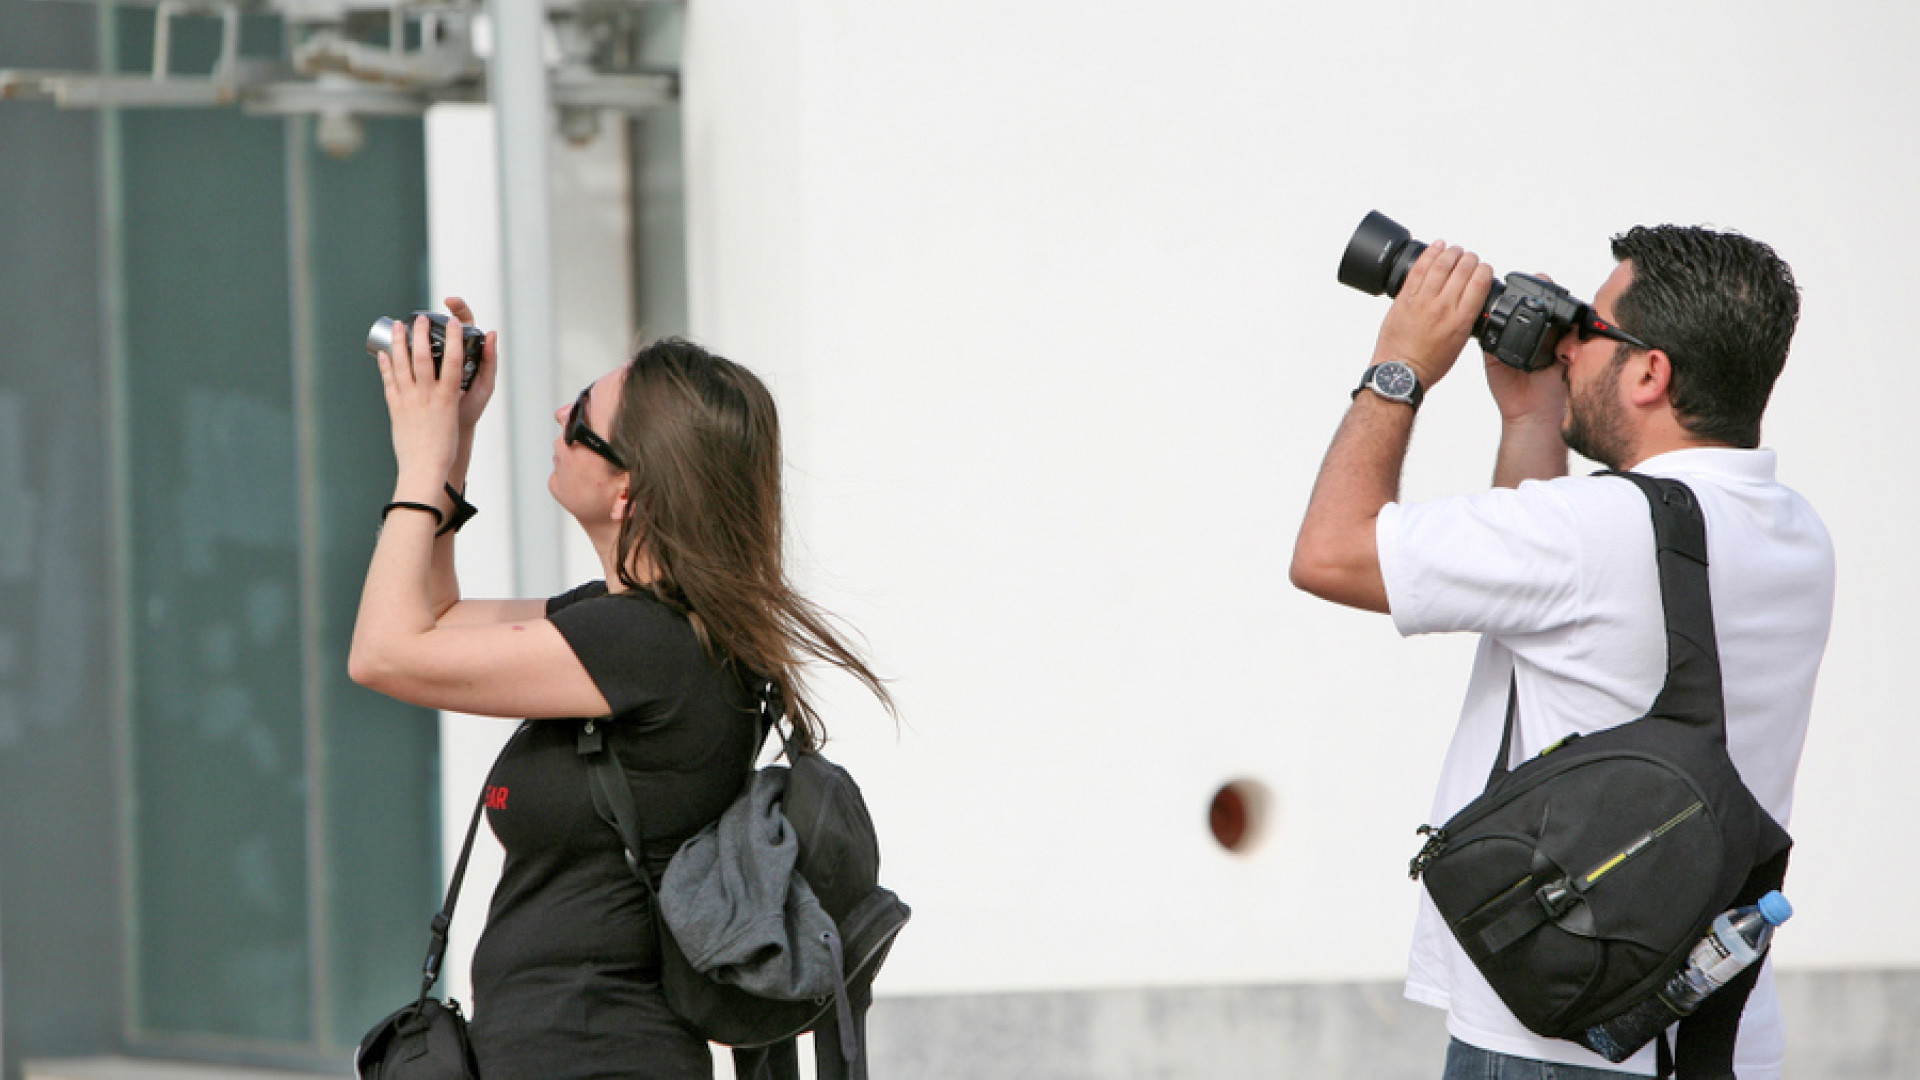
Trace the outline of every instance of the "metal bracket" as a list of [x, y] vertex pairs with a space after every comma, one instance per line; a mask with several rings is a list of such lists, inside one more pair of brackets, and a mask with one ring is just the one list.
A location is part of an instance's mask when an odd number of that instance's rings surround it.
[[[350, 156], [364, 141], [361, 116], [418, 115], [433, 103], [486, 101], [490, 30], [483, 0], [156, 0], [151, 71], [143, 75], [28, 69], [0, 70], [0, 100], [45, 100], [61, 108], [191, 108], [238, 105], [250, 115], [314, 115], [321, 147], [336, 156]], [[641, 9], [679, 0], [547, 0], [549, 95], [559, 114], [559, 129], [578, 142], [597, 133], [600, 111], [641, 114], [678, 100], [678, 72], [638, 65]], [[187, 16], [220, 19], [220, 51], [211, 73], [179, 76], [171, 70], [176, 21]], [[242, 15], [276, 15], [285, 20], [294, 43], [285, 58], [242, 57], [239, 49]]]

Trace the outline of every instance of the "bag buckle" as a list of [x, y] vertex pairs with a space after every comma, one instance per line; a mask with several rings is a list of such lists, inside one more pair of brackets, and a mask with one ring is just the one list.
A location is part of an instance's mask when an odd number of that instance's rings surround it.
[[585, 719], [575, 738], [577, 753], [583, 756], [599, 753], [604, 745], [604, 733], [601, 725], [596, 719]]
[[1582, 899], [1580, 895], [1570, 884], [1567, 878], [1563, 877], [1544, 884], [1535, 890], [1534, 896], [1550, 919], [1556, 920]]

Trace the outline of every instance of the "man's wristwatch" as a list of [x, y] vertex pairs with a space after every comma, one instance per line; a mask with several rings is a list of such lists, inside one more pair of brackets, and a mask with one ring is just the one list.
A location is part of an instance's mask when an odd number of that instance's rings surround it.
[[1417, 410], [1424, 396], [1424, 389], [1411, 366], [1402, 361], [1395, 360], [1373, 365], [1367, 369], [1360, 384], [1352, 394], [1356, 399], [1361, 390], [1370, 390], [1388, 400], [1405, 404]]

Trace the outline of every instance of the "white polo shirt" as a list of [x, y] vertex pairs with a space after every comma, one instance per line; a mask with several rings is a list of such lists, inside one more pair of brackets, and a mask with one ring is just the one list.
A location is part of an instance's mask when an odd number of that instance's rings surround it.
[[[1401, 634], [1478, 631], [1482, 636], [1457, 728], [1443, 766], [1430, 822], [1441, 824], [1482, 791], [1501, 739], [1510, 674], [1517, 680], [1519, 704], [1513, 761], [1520, 762], [1572, 732], [1593, 733], [1643, 716], [1665, 681], [1666, 649], [1650, 512], [1639, 488], [1616, 477], [1569, 477], [1419, 504], [1385, 506], [1377, 522], [1377, 542], [1392, 617]], [[1698, 496], [1706, 520], [1710, 585], [1726, 706], [1730, 758], [1757, 799], [1782, 825], [1789, 825], [1795, 775], [1806, 733], [1817, 671], [1828, 638], [1834, 594], [1834, 559], [1827, 531], [1806, 500], [1776, 482], [1773, 451], [1714, 448], [1675, 451], [1642, 462], [1636, 472], [1683, 480]], [[1410, 999], [1449, 1010], [1449, 1031], [1467, 1044], [1515, 1056], [1651, 1075], [1656, 1071], [1651, 1047], [1622, 1064], [1612, 1064], [1571, 1042], [1536, 1037], [1515, 1019], [1462, 951], [1423, 889], [1405, 991]], [[1735, 1057], [1740, 1080], [1771, 1080], [1781, 1073], [1785, 1037], [1769, 963], [1746, 1006]]]

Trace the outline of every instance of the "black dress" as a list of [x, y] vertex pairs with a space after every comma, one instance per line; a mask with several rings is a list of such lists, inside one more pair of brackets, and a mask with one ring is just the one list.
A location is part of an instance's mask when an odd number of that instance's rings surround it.
[[[553, 719], [529, 721], [503, 750], [488, 779], [488, 821], [506, 850], [504, 867], [473, 962], [474, 1002], [472, 1033], [482, 1075], [487, 1080], [710, 1079], [711, 1051], [668, 1010], [658, 987], [658, 958], [651, 903], [625, 863], [618, 834], [595, 807], [577, 739], [584, 720]], [[655, 880], [680, 842], [720, 815], [743, 787], [758, 744], [757, 698], [734, 672], [707, 657], [685, 617], [645, 593], [610, 594], [596, 581], [548, 601], [548, 613], [609, 703], [614, 723], [603, 726], [630, 776]]]

